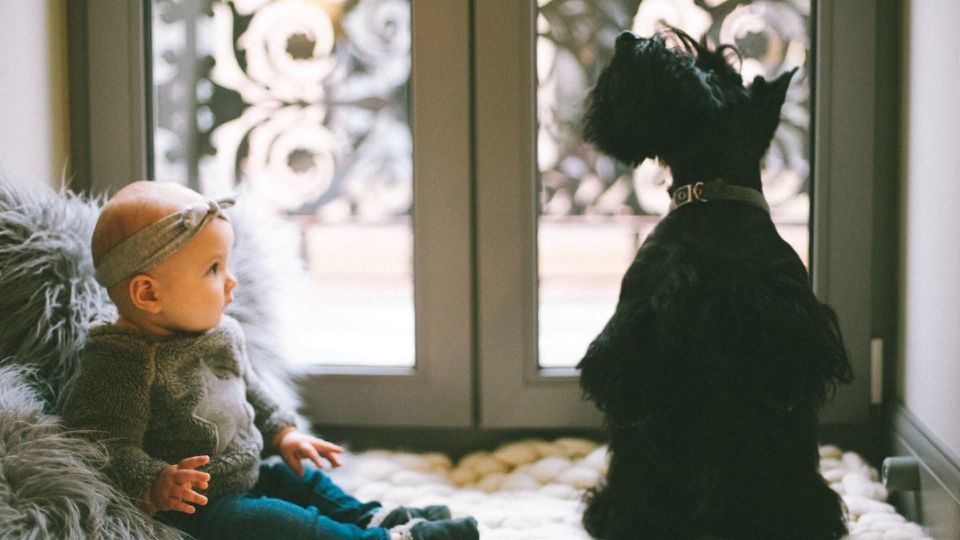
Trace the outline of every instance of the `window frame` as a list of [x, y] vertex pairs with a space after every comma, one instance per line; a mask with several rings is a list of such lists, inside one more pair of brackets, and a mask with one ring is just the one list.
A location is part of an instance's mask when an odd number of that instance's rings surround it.
[[592, 404], [582, 400], [576, 369], [541, 369], [538, 364], [537, 202], [538, 194], [536, 147], [536, 113], [535, 26], [537, 3], [511, 0], [486, 0], [475, 3], [476, 124], [478, 332], [481, 425], [488, 428], [585, 427], [600, 425], [600, 415]]
[[878, 77], [876, 70], [877, 6], [870, 0], [843, 1], [814, 0], [815, 67], [813, 126], [813, 209], [811, 217], [812, 279], [816, 296], [836, 309], [855, 379], [852, 384], [838, 389], [834, 399], [821, 414], [821, 423], [834, 425], [864, 423], [871, 419], [871, 380], [883, 377], [871, 369], [871, 339], [876, 336], [885, 338], [880, 327], [874, 328], [872, 311], [883, 299], [873, 298], [872, 283], [883, 278], [874, 266], [875, 246], [884, 246], [895, 239], [882, 237], [882, 232], [874, 229], [874, 210], [883, 191], [875, 174], [876, 150], [878, 143], [875, 114]]
[[[576, 371], [538, 368], [537, 309], [537, 184], [527, 179], [537, 179], [536, 148], [535, 2], [488, 0], [475, 3], [477, 156], [478, 322], [481, 424], [485, 427], [584, 427], [596, 425], [598, 414], [581, 401]], [[879, 375], [870, 373], [871, 295], [873, 243], [885, 241], [873, 236], [874, 144], [876, 7], [867, 0], [840, 2], [812, 0], [814, 71], [812, 120], [811, 275], [815, 294], [837, 310], [853, 370], [858, 376], [851, 385], [839, 388], [820, 418], [824, 424], [863, 423], [870, 419], [870, 379]], [[483, 81], [499, 81], [500, 85], [487, 85]]]
[[412, 60], [410, 89], [410, 111], [413, 146], [414, 252], [413, 250], [416, 362], [415, 368], [352, 368], [319, 366], [311, 368], [301, 385], [303, 398], [312, 421], [327, 425], [417, 425], [435, 427], [469, 427], [473, 421], [473, 387], [469, 368], [473, 351], [472, 335], [473, 319], [471, 304], [472, 289], [470, 181], [469, 102], [458, 96], [469, 95], [469, 13], [462, 3], [437, 1], [433, 2], [411, 2]]
[[[330, 425], [418, 425], [436, 427], [469, 427], [473, 422], [473, 390], [470, 369], [473, 351], [470, 145], [469, 72], [469, 4], [443, 1], [412, 2], [411, 126], [414, 143], [414, 253], [416, 361], [415, 368], [361, 368], [311, 367], [301, 380], [301, 396], [312, 421]], [[90, 117], [87, 134], [75, 129], [74, 137], [90, 137], [90, 193], [107, 194], [134, 180], [154, 177], [149, 163], [152, 126], [149, 77], [151, 1], [118, 4], [104, 0], [87, 0], [83, 19], [75, 22], [87, 36]], [[96, 32], [96, 28], [111, 28], [111, 32]], [[425, 204], [440, 199], [444, 204]]]
[[[414, 141], [415, 206], [415, 279], [432, 287], [416, 286], [417, 370], [317, 370], [302, 383], [309, 414], [317, 423], [336, 425], [416, 425], [489, 429], [523, 427], [597, 427], [600, 415], [581, 398], [575, 370], [541, 370], [537, 364], [536, 205], [535, 113], [534, 32], [536, 2], [510, 0], [412, 1], [414, 31], [411, 112]], [[870, 420], [870, 379], [870, 370], [871, 308], [886, 302], [871, 296], [872, 285], [883, 276], [873, 266], [874, 247], [891, 242], [873, 229], [877, 190], [875, 174], [876, 6], [869, 0], [813, 0], [814, 80], [811, 241], [813, 286], [819, 297], [836, 308], [857, 379], [852, 385], [840, 388], [821, 418], [827, 424], [863, 424]], [[71, 94], [87, 101], [70, 105], [88, 112], [71, 126], [74, 149], [88, 141], [87, 171], [74, 170], [75, 184], [100, 195], [136, 178], [149, 178], [149, 116], [146, 50], [149, 46], [149, 0], [119, 4], [105, 0], [80, 0], [84, 7], [72, 8], [71, 31], [83, 37], [70, 42], [85, 45], [86, 65], [77, 71]], [[430, 214], [428, 201], [441, 201], [438, 212]]]

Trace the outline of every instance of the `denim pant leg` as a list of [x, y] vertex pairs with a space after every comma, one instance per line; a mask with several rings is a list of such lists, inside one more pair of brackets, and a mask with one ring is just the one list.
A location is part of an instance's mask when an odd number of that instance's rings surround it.
[[215, 498], [205, 506], [197, 506], [195, 514], [190, 515], [177, 512], [158, 513], [157, 518], [186, 532], [199, 539], [249, 540], [269, 538], [287, 538], [325, 540], [387, 540], [390, 534], [383, 528], [365, 529], [365, 524], [380, 505], [375, 502], [363, 503], [346, 494], [319, 471], [309, 471], [300, 479], [284, 464], [261, 466], [260, 479], [252, 491]]
[[304, 477], [298, 477], [285, 463], [278, 462], [261, 465], [258, 482], [251, 490], [253, 494], [282, 499], [304, 507], [314, 506], [324, 515], [343, 523], [349, 523], [365, 526], [381, 506], [380, 502], [372, 501], [363, 503], [346, 493], [321, 471], [316, 469], [305, 469]]

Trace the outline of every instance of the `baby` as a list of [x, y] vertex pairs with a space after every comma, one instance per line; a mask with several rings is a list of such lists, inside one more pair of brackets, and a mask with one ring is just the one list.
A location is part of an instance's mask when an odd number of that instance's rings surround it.
[[[262, 387], [246, 356], [243, 333], [238, 323], [222, 312], [231, 303], [237, 280], [227, 267], [234, 237], [231, 225], [223, 211], [233, 200], [212, 201], [177, 184], [142, 181], [125, 186], [104, 206], [93, 235], [92, 249], [97, 281], [106, 288], [120, 315], [115, 323], [90, 328], [80, 372], [67, 400], [63, 416], [70, 425], [86, 429], [106, 445], [111, 457], [107, 472], [119, 486], [158, 519], [199, 538], [281, 538], [406, 540], [450, 540], [479, 538], [474, 518], [452, 519], [446, 505], [386, 510], [376, 501], [363, 503], [346, 494], [318, 469], [305, 471], [300, 461], [306, 458], [322, 469], [324, 459], [337, 468], [341, 447], [297, 430], [293, 414], [279, 406]], [[284, 463], [260, 464], [261, 453], [279, 453]]]

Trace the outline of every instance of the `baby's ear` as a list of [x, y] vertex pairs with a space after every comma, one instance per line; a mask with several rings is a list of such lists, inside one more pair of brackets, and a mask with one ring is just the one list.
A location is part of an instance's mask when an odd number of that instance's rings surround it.
[[157, 289], [158, 283], [156, 279], [146, 274], [136, 274], [129, 282], [127, 289], [131, 304], [136, 308], [151, 314], [155, 314], [160, 312], [161, 308], [157, 293]]

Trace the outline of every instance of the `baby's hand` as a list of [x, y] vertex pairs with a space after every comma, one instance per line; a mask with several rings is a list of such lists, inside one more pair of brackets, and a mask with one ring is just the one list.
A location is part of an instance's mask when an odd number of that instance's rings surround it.
[[343, 448], [313, 436], [300, 432], [295, 429], [290, 429], [281, 435], [277, 445], [280, 454], [289, 467], [299, 476], [303, 476], [304, 472], [301, 460], [307, 457], [320, 468], [324, 467], [320, 456], [327, 459], [333, 467], [342, 466], [338, 455], [343, 452]]
[[192, 488], [207, 489], [210, 476], [207, 472], [193, 470], [197, 467], [207, 464], [210, 460], [209, 456], [204, 455], [185, 458], [177, 464], [168, 466], [161, 470], [150, 489], [144, 495], [144, 501], [149, 511], [163, 511], [174, 510], [190, 514], [196, 511], [192, 504], [206, 505], [208, 501], [207, 497], [199, 494]]

